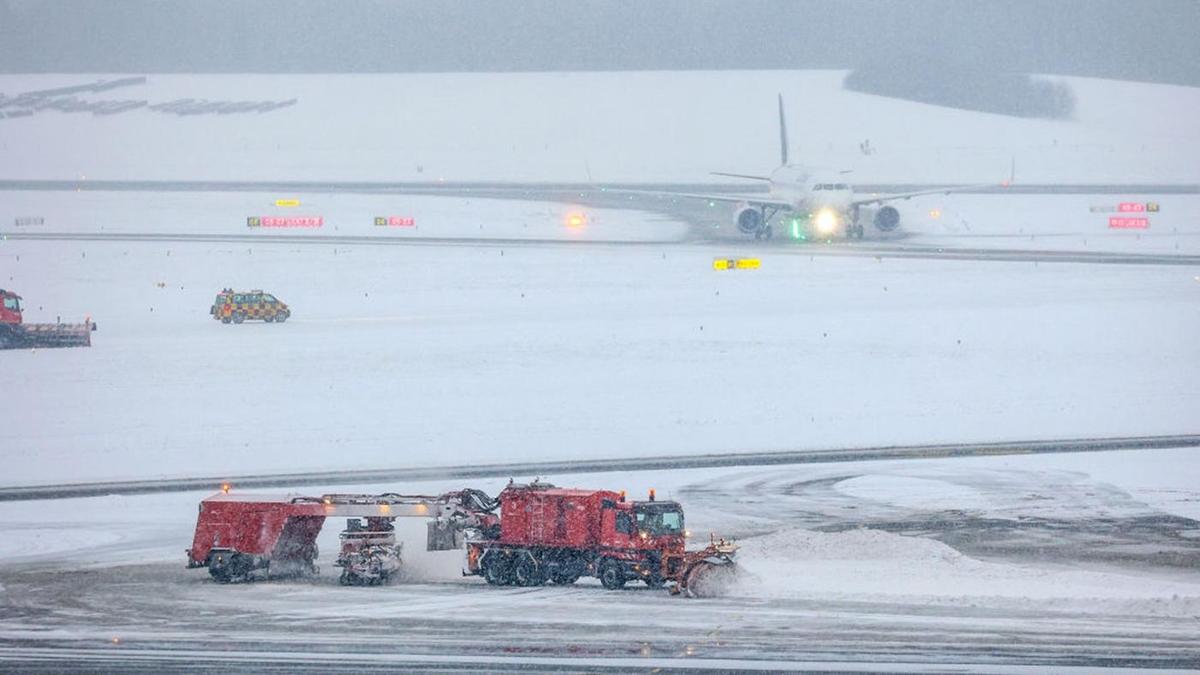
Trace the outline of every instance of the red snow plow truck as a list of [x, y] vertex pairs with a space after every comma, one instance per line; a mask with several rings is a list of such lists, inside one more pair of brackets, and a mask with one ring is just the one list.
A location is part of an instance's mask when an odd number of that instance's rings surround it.
[[436, 496], [394, 494], [366, 495], [331, 494], [317, 497], [239, 495], [224, 491], [202, 501], [192, 547], [188, 551], [188, 567], [208, 567], [212, 578], [223, 582], [246, 581], [263, 577], [316, 573], [316, 538], [326, 517], [348, 517], [335, 566], [342, 567], [341, 584], [372, 585], [386, 582], [401, 566], [401, 548], [396, 541], [393, 522], [396, 517], [428, 518], [427, 551], [466, 549], [465, 576], [478, 575], [492, 585], [570, 584], [585, 576], [597, 577], [605, 588], [616, 589], [635, 579], [655, 588], [667, 586], [674, 592], [696, 593], [716, 569], [731, 569], [737, 545], [713, 538], [704, 549], [687, 551], [683, 509], [676, 501], [657, 501], [652, 490], [648, 501], [627, 501], [623, 492], [559, 488], [537, 481], [528, 485], [511, 484], [495, 499], [473, 488]]
[[89, 319], [80, 324], [23, 324], [21, 297], [15, 293], [0, 289], [0, 349], [74, 347], [91, 346], [91, 332], [96, 330], [96, 325]]

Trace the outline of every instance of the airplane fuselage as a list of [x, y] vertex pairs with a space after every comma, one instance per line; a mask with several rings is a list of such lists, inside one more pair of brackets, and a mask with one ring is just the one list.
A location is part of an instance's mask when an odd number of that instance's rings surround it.
[[849, 227], [855, 223], [856, 217], [852, 209], [853, 189], [839, 177], [813, 174], [799, 166], [787, 165], [776, 169], [770, 176], [768, 187], [771, 197], [791, 204], [796, 217], [803, 220], [807, 235], [818, 237], [845, 236]]

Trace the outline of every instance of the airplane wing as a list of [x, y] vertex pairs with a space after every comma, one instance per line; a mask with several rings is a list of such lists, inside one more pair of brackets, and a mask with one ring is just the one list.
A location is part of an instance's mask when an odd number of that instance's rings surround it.
[[986, 188], [1007, 187], [1008, 183], [993, 183], [953, 186], [947, 186], [942, 188], [900, 193], [878, 195], [867, 198], [856, 198], [851, 203], [852, 207], [873, 204], [881, 204], [885, 202], [927, 195], [952, 193]]
[[755, 206], [762, 206], [789, 211], [793, 209], [793, 205], [788, 201], [772, 197], [761, 193], [757, 194], [732, 194], [728, 193], [714, 194], [656, 191], [623, 189], [621, 190], [608, 190], [608, 192], [615, 192], [653, 196], [694, 199], [721, 202], [745, 203]]

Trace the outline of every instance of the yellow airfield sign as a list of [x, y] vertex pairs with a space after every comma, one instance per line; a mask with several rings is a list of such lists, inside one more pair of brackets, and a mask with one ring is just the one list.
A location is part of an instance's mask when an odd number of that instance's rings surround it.
[[713, 270], [743, 269], [758, 269], [761, 265], [760, 259], [754, 258], [718, 258], [713, 260]]
[[275, 206], [280, 207], [299, 207], [301, 203], [299, 199], [276, 199], [275, 202]]

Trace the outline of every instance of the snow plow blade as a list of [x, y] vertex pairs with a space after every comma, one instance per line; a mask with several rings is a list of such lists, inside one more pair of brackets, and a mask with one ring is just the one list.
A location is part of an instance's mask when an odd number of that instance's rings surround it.
[[6, 331], [0, 332], [0, 348], [18, 349], [25, 348], [59, 348], [91, 346], [91, 332], [97, 329], [95, 323], [89, 321], [81, 324], [27, 324], [12, 326]]
[[738, 547], [734, 544], [723, 540], [714, 540], [704, 549], [688, 553], [685, 565], [673, 591], [697, 598], [720, 597], [736, 581], [738, 567], [734, 559]]

